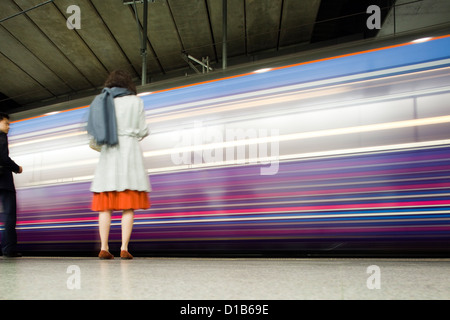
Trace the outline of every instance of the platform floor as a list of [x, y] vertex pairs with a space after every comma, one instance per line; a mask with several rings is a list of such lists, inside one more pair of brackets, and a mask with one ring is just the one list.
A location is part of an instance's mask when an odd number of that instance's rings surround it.
[[0, 299], [24, 299], [28, 300], [41, 299], [100, 299], [217, 300], [277, 300], [330, 299], [334, 300], [357, 299], [450, 299], [450, 259], [407, 259], [307, 258], [136, 258], [132, 260], [99, 260], [95, 258], [53, 257], [26, 257], [10, 259], [1, 257], [0, 262]]

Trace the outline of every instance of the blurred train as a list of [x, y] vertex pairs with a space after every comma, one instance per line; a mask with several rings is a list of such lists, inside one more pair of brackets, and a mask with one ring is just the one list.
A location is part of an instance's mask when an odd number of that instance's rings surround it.
[[[364, 47], [347, 54], [259, 70], [142, 94], [151, 135], [141, 142], [152, 188], [150, 209], [137, 211], [129, 250], [135, 255], [281, 255], [436, 254], [448, 255], [450, 251], [450, 36], [441, 36], [370, 49]], [[25, 254], [57, 254], [72, 255], [97, 254], [99, 249], [97, 213], [90, 210], [91, 198], [90, 185], [99, 154], [89, 148], [85, 127], [88, 105], [61, 112], [50, 113], [13, 122], [9, 137], [11, 157], [25, 169], [22, 175], [15, 175], [18, 201], [18, 234], [20, 250]], [[109, 245], [113, 253], [120, 249], [120, 212], [114, 212]]]

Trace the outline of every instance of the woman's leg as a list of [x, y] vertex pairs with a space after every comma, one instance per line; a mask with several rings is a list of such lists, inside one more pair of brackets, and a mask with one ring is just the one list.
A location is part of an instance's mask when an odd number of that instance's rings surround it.
[[109, 247], [108, 242], [110, 229], [111, 221], [111, 216], [112, 212], [110, 211], [106, 211], [102, 212], [99, 212], [99, 229], [101, 244], [101, 250], [104, 250], [109, 252]]
[[134, 218], [134, 210], [123, 210], [122, 219], [122, 243], [121, 250], [126, 251], [128, 251], [128, 244], [130, 239], [133, 226]]

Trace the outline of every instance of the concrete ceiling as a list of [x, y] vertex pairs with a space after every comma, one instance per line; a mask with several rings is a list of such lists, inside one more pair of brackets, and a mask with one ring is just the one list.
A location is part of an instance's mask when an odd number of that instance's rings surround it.
[[[144, 5], [138, 1], [136, 7], [125, 3], [133, 0], [0, 0], [0, 111], [10, 112], [52, 103], [84, 94], [97, 94], [109, 72], [118, 68], [130, 71], [139, 83], [142, 76], [141, 42], [138, 30], [142, 30]], [[375, 36], [374, 32], [366, 27], [367, 14], [366, 10], [369, 5], [376, 4], [382, 8], [382, 17], [388, 16], [393, 0], [228, 0], [227, 57], [231, 63], [242, 62], [265, 52], [270, 52], [274, 55], [282, 55], [285, 48], [307, 49], [310, 44], [351, 37], [362, 38]], [[183, 57], [183, 52], [200, 60], [209, 56], [211, 67], [222, 68], [222, 0], [154, 0], [148, 2], [147, 78], [149, 83], [194, 72]], [[81, 25], [79, 29], [69, 29], [66, 24], [74, 12], [66, 10], [73, 4], [80, 8]], [[136, 14], [139, 20], [137, 25]]]

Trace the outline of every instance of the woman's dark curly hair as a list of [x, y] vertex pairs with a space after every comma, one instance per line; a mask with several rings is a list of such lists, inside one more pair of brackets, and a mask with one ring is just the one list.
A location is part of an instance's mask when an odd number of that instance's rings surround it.
[[110, 73], [104, 85], [104, 87], [110, 88], [115, 87], [119, 87], [128, 89], [130, 91], [136, 95], [137, 93], [136, 85], [135, 85], [129, 72], [122, 70], [115, 70]]

